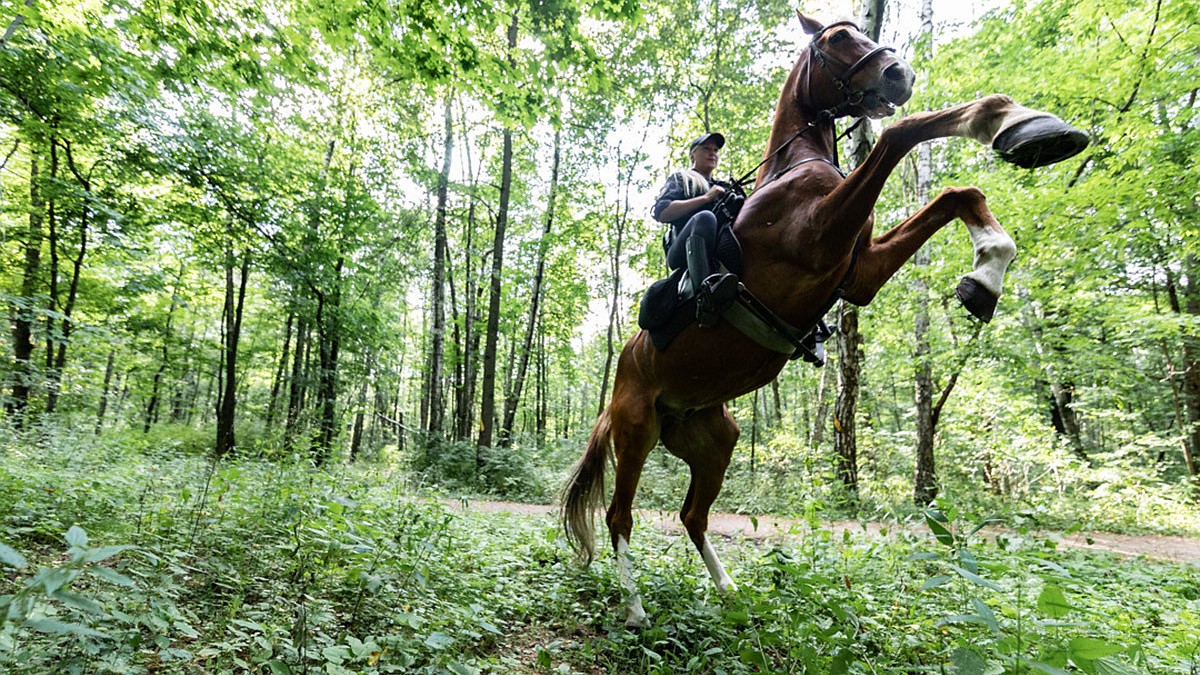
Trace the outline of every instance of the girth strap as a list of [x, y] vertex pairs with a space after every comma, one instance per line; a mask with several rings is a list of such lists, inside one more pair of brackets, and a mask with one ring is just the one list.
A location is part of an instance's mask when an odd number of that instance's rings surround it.
[[739, 283], [739, 294], [736, 302], [723, 312], [722, 316], [741, 332], [765, 348], [786, 355], [792, 360], [800, 358], [819, 367], [826, 361], [817, 344], [831, 335], [823, 318], [842, 297], [857, 261], [857, 240], [853, 251], [850, 265], [835, 291], [813, 321], [802, 329], [793, 327], [773, 312], [746, 288], [744, 284]]

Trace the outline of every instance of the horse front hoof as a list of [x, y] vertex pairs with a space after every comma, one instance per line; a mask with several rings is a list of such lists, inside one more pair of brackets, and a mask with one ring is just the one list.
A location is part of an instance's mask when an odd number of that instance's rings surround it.
[[1023, 120], [1002, 131], [993, 139], [992, 146], [1002, 159], [1023, 168], [1035, 168], [1060, 162], [1077, 154], [1087, 147], [1089, 140], [1086, 134], [1054, 116], [1043, 116]]
[[985, 323], [989, 323], [993, 317], [999, 298], [970, 276], [964, 276], [960, 281], [955, 292], [956, 296], [971, 314]]

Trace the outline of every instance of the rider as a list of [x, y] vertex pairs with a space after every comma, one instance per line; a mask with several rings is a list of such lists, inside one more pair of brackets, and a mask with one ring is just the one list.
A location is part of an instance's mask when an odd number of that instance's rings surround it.
[[716, 256], [719, 231], [717, 218], [711, 209], [732, 189], [732, 184], [712, 179], [712, 172], [716, 169], [725, 139], [720, 133], [705, 133], [691, 142], [688, 149], [692, 167], [678, 171], [668, 177], [652, 209], [652, 216], [660, 222], [669, 223], [670, 227], [664, 238], [668, 265], [673, 270], [686, 266], [692, 287], [696, 292], [697, 301], [696, 314], [699, 325], [705, 327], [716, 325], [721, 313], [736, 299], [738, 279], [733, 273], [714, 273], [713, 260]]

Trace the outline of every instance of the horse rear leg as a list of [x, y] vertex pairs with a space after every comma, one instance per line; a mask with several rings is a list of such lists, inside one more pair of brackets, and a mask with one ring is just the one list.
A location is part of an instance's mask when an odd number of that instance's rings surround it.
[[632, 504], [646, 457], [658, 441], [658, 421], [652, 400], [636, 393], [628, 394], [623, 387], [615, 387], [613, 399], [608, 410], [616, 465], [613, 496], [606, 515], [606, 521], [615, 551], [618, 576], [625, 595], [626, 609], [626, 626], [644, 628], [649, 626], [634, 576], [629, 551], [629, 543], [633, 523]]
[[680, 513], [685, 529], [700, 553], [714, 584], [722, 595], [736, 591], [736, 585], [729, 576], [706, 535], [710, 508], [720, 491], [739, 433], [738, 426], [722, 405], [695, 412], [685, 418], [674, 418], [669, 421], [664, 420], [662, 438], [665, 447], [688, 464], [692, 474], [688, 494]]
[[934, 233], [956, 218], [964, 222], [971, 236], [975, 252], [974, 270], [960, 281], [957, 294], [969, 311], [983, 321], [990, 321], [1002, 290], [1004, 274], [1016, 251], [1015, 244], [987, 207], [986, 198], [976, 187], [947, 188], [907, 220], [874, 239], [861, 251], [845, 293], [846, 299], [860, 305], [868, 304], [878, 291], [894, 274]]

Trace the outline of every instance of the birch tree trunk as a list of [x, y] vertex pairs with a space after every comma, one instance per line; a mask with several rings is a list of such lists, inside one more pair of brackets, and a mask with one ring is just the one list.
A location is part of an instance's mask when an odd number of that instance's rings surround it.
[[[857, 475], [857, 455], [856, 414], [859, 395], [859, 380], [862, 368], [862, 338], [858, 328], [858, 310], [842, 300], [837, 334], [838, 344], [839, 389], [835, 409], [834, 425], [835, 433], [835, 450], [838, 456], [837, 473], [852, 501], [857, 501], [858, 490]], [[875, 41], [879, 41], [887, 0], [861, 0], [861, 26], [864, 33]], [[868, 124], [861, 124], [852, 135], [847, 170], [851, 171], [867, 157], [874, 141], [874, 135]]]
[[[928, 332], [930, 324], [929, 303], [929, 287], [921, 271], [929, 266], [929, 253], [927, 244], [921, 247], [913, 257], [913, 264], [918, 270], [914, 277], [915, 312], [914, 327], [914, 394], [917, 425], [913, 496], [914, 503], [922, 507], [931, 504], [938, 493], [934, 452], [934, 428], [932, 415], [933, 397], [932, 371]], [[931, 148], [929, 142], [918, 146], [915, 182], [915, 193], [918, 207], [928, 202], [930, 195], [931, 171]], [[920, 60], [927, 63], [932, 58], [933, 18], [932, 0], [923, 0], [920, 11], [921, 33], [918, 43], [926, 47], [927, 52], [919, 55]]]

